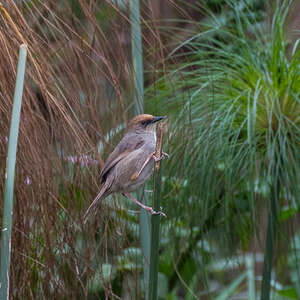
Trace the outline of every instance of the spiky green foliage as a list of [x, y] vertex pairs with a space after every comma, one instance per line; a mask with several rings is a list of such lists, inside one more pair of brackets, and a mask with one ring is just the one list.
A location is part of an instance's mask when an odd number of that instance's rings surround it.
[[[271, 228], [273, 249], [277, 231], [280, 214], [284, 206], [288, 205], [295, 210], [299, 209], [300, 177], [300, 53], [298, 43], [289, 46], [285, 33], [286, 16], [293, 1], [278, 2], [271, 21], [267, 22], [267, 17], [255, 14], [250, 1], [241, 1], [238, 6], [234, 1], [227, 1], [227, 7], [232, 17], [230, 22], [224, 22], [224, 18], [213, 15], [202, 26], [206, 31], [194, 35], [175, 49], [170, 58], [176, 58], [181, 62], [172, 69], [148, 91], [149, 107], [158, 102], [163, 103], [161, 107], [172, 121], [169, 148], [172, 155], [165, 184], [168, 215], [177, 216], [173, 226], [181, 224], [190, 228], [188, 237], [183, 237], [191, 247], [174, 249], [175, 253], [179, 253], [178, 267], [182, 267], [193, 255], [200, 255], [199, 248], [194, 248], [199, 241], [209, 237], [215, 239], [225, 234], [221, 247], [223, 251], [226, 244], [231, 251], [239, 245], [245, 251], [263, 229], [261, 225], [267, 211], [271, 220]], [[273, 250], [266, 251], [266, 259], [270, 254], [270, 262], [273, 263]], [[184, 57], [179, 51], [185, 48]], [[175, 239], [175, 247], [181, 244]]]

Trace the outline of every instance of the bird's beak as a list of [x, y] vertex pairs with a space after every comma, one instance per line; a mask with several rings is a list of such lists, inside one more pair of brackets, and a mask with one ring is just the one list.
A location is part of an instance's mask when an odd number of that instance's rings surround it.
[[159, 116], [158, 117], [154, 117], [152, 121], [152, 123], [155, 123], [163, 119], [165, 117]]

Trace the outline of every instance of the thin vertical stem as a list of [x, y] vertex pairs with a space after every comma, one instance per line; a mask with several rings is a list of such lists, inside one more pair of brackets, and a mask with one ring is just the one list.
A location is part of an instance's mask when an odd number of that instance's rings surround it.
[[[149, 300], [157, 300], [158, 280], [159, 244], [159, 242], [160, 214], [156, 215], [151, 215], [151, 241], [150, 264], [149, 286], [148, 297]], [[156, 212], [160, 210], [161, 186], [161, 174], [160, 161], [155, 163], [154, 180], [153, 208]], [[155, 157], [161, 157], [162, 151], [162, 137], [163, 139], [162, 123], [159, 123], [157, 130], [157, 141]]]
[[143, 113], [143, 105], [144, 89], [143, 66], [142, 40], [140, 21], [140, 9], [139, 0], [130, 0], [130, 9], [131, 31], [131, 41], [132, 55], [134, 74], [133, 73], [134, 78], [135, 96], [134, 95], [135, 109], [135, 114], [137, 115]]
[[271, 188], [271, 195], [270, 208], [268, 216], [268, 221], [267, 234], [265, 251], [264, 258], [263, 275], [261, 293], [261, 300], [270, 300], [271, 278], [272, 267], [274, 256], [274, 250], [276, 239], [277, 230], [278, 214], [279, 187], [278, 179], [275, 183], [274, 181]]
[[14, 94], [11, 123], [8, 147], [8, 153], [5, 177], [4, 204], [2, 228], [1, 243], [0, 277], [0, 299], [9, 299], [9, 278], [10, 264], [11, 242], [12, 217], [13, 211], [13, 198], [14, 184], [15, 170], [16, 156], [18, 137], [20, 116], [22, 99], [24, 80], [27, 51], [26, 45], [22, 44], [20, 47], [15, 90]]
[[254, 264], [254, 260], [253, 255], [251, 252], [246, 258], [247, 275], [248, 281], [248, 299], [250, 300], [254, 300], [256, 299], [255, 292], [255, 279]]
[[[134, 115], [143, 114], [144, 81], [143, 72], [143, 63], [142, 40], [142, 36], [140, 22], [140, 5], [139, 0], [130, 0], [130, 9], [131, 31], [131, 46], [132, 50], [133, 72], [134, 86], [135, 90], [134, 97]], [[143, 255], [144, 275], [144, 287], [147, 292], [147, 288], [148, 290], [149, 274], [150, 248], [150, 219], [149, 215], [145, 210], [141, 209], [140, 212], [140, 223], [139, 230], [141, 246]], [[137, 191], [137, 198], [141, 203], [143, 199], [147, 203], [148, 198], [146, 193], [144, 193], [142, 188]]]
[[[150, 235], [150, 217], [148, 212], [143, 209], [140, 209], [140, 221], [139, 232], [140, 240], [143, 256], [143, 272], [144, 288], [146, 292], [148, 288], [149, 278], [150, 269], [149, 271], [150, 261], [150, 250], [151, 246]], [[147, 195], [142, 188], [140, 188], [137, 193], [137, 195], [140, 202], [143, 198], [146, 204], [147, 202], [148, 204], [148, 197]]]

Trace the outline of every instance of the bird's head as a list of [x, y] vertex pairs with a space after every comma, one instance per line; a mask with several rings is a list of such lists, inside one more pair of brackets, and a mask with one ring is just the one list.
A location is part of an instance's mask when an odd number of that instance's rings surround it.
[[163, 119], [164, 117], [159, 116], [157, 117], [154, 116], [149, 114], [140, 114], [132, 119], [129, 124], [128, 126], [128, 130], [136, 130], [151, 131], [155, 131], [157, 122]]

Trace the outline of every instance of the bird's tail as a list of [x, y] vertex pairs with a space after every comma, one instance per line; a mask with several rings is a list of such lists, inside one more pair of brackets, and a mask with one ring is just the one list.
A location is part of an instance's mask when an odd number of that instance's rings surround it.
[[101, 201], [105, 196], [106, 188], [107, 187], [103, 186], [98, 194], [91, 204], [88, 208], [84, 215], [83, 220], [84, 218], [84, 223], [85, 225], [87, 221], [90, 214]]

